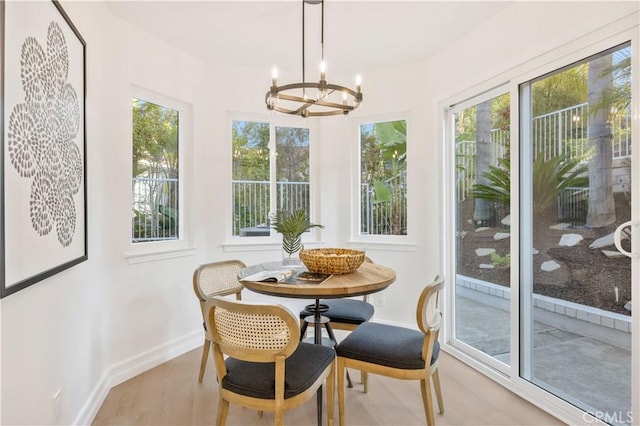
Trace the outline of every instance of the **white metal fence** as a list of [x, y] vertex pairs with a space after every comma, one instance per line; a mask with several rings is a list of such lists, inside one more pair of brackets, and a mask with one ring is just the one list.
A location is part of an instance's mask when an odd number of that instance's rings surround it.
[[179, 239], [178, 179], [173, 178], [156, 178], [138, 177], [133, 179], [133, 196], [132, 241], [137, 242]]
[[[233, 207], [233, 236], [260, 236], [269, 235], [270, 189], [270, 181], [263, 181], [233, 180], [232, 185]], [[310, 203], [309, 182], [278, 182], [276, 186], [277, 209], [291, 211], [302, 209], [309, 211]]]
[[[571, 158], [588, 159], [588, 134], [589, 114], [587, 102], [570, 107], [534, 117], [531, 124], [534, 156], [543, 155], [545, 159], [558, 155], [567, 155]], [[467, 198], [471, 189], [476, 181], [476, 141], [461, 141], [456, 143], [457, 175], [457, 199], [461, 201]], [[629, 110], [611, 115], [611, 120], [613, 159], [629, 158], [631, 154], [631, 115]], [[509, 133], [495, 129], [492, 133], [493, 165], [497, 165], [497, 160], [504, 155], [505, 149], [509, 142]]]
[[[270, 186], [268, 181], [258, 181], [236, 180], [232, 181], [233, 205], [233, 235], [240, 236], [262, 236], [269, 235]], [[394, 210], [389, 203], [374, 203], [373, 188], [365, 184], [361, 185], [361, 232], [365, 234], [390, 235], [394, 232], [394, 214], [398, 217], [400, 229], [406, 231], [406, 174], [402, 174], [395, 184], [394, 192], [397, 206]], [[308, 182], [282, 182], [277, 184], [277, 210], [289, 210], [304, 209], [308, 211], [310, 198]]]
[[391, 186], [394, 198], [393, 202], [375, 203], [375, 193], [374, 188], [367, 184], [361, 184], [360, 233], [363, 235], [406, 235], [407, 229], [407, 189], [406, 172], [398, 175], [393, 183], [389, 180], [385, 183]]
[[[583, 160], [588, 159], [588, 137], [589, 113], [588, 104], [584, 103], [536, 117], [532, 121], [532, 137], [535, 155], [544, 155], [545, 159], [558, 155], [567, 155], [571, 158], [577, 158]], [[612, 146], [614, 159], [627, 158], [631, 156], [631, 115], [629, 110], [611, 115]]]

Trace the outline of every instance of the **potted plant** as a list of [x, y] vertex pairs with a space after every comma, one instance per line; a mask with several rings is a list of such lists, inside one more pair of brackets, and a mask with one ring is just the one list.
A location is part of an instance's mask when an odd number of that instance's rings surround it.
[[299, 251], [302, 249], [302, 234], [312, 228], [317, 227], [323, 229], [323, 225], [310, 223], [305, 210], [299, 209], [291, 212], [286, 210], [278, 211], [271, 220], [271, 227], [277, 232], [282, 234], [283, 263], [297, 263]]

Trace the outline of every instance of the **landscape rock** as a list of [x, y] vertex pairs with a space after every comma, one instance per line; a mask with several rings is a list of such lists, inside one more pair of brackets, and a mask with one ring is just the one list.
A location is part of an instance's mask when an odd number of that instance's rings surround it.
[[475, 250], [477, 256], [487, 256], [493, 253], [495, 253], [496, 250], [492, 248], [479, 248]]
[[560, 223], [555, 225], [549, 226], [550, 229], [559, 230], [564, 230], [568, 229], [571, 225], [568, 223]]
[[631, 301], [629, 301], [624, 305], [624, 309], [630, 312], [632, 311], [632, 306]]
[[543, 271], [550, 272], [554, 271], [560, 268], [561, 266], [556, 262], [552, 260], [542, 263], [541, 268]]
[[479, 265], [480, 269], [494, 269], [494, 265], [492, 264], [481, 264]]
[[612, 233], [597, 239], [590, 244], [589, 248], [600, 248], [608, 246], [614, 245], [614, 234]]
[[626, 257], [624, 254], [616, 250], [602, 250], [602, 253], [609, 258], [615, 259], [616, 258], [622, 258]]
[[493, 239], [497, 241], [500, 240], [505, 239], [510, 237], [510, 233], [503, 233], [499, 232], [494, 235]]
[[476, 229], [475, 232], [480, 232], [491, 229], [492, 228], [486, 227], [480, 227]]
[[570, 247], [574, 246], [580, 242], [583, 238], [581, 235], [577, 234], [564, 234], [561, 238], [559, 244], [561, 246], [566, 246]]
[[510, 226], [510, 215], [507, 215], [506, 217], [501, 220], [501, 223], [506, 226]]

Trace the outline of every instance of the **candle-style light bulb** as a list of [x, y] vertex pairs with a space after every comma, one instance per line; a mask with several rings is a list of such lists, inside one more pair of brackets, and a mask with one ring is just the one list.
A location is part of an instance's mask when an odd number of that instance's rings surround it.
[[320, 64], [320, 78], [321, 80], [325, 80], [325, 76], [327, 67], [326, 63], [323, 59]]
[[277, 86], [278, 71], [276, 67], [275, 66], [272, 70], [272, 84], [273, 86]]
[[347, 105], [347, 92], [343, 92], [342, 96], [343, 100], [343, 105]]
[[359, 92], [361, 91], [362, 78], [361, 75], [356, 75], [355, 81], [356, 87], [356, 91]]

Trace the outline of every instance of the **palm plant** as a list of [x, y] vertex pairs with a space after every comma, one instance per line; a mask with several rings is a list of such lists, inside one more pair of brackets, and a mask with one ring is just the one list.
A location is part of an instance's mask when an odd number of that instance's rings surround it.
[[[564, 155], [558, 155], [545, 160], [540, 154], [533, 163], [533, 200], [535, 212], [542, 212], [557, 201], [558, 195], [568, 188], [577, 187], [587, 187], [590, 182], [587, 173], [587, 166], [578, 159], [572, 159]], [[488, 172], [483, 173], [484, 177], [488, 179], [489, 184], [474, 184], [472, 191], [472, 197], [493, 201], [508, 206], [510, 202], [510, 161], [508, 157], [498, 159], [498, 166], [490, 166]]]
[[287, 253], [290, 257], [302, 248], [302, 242], [301, 237], [303, 233], [315, 227], [323, 229], [324, 225], [310, 223], [305, 209], [299, 209], [294, 211], [278, 211], [271, 220], [271, 227], [277, 232], [282, 234], [283, 238], [283, 251]]

